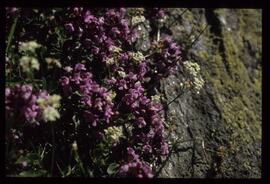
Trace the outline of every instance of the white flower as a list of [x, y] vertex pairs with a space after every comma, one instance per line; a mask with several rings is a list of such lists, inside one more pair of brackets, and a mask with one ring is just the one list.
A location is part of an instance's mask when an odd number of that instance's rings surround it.
[[43, 109], [49, 106], [53, 107], [54, 108], [58, 108], [60, 107], [60, 103], [61, 97], [62, 96], [58, 95], [53, 94], [55, 95], [51, 95], [47, 98], [49, 99], [47, 99], [40, 97], [37, 99], [37, 103], [39, 107]]
[[194, 88], [198, 93], [203, 87], [205, 82], [204, 81], [201, 77], [197, 78], [198, 77], [195, 77], [193, 82], [194, 86]]
[[191, 75], [193, 76], [197, 76], [200, 71], [200, 66], [196, 63], [194, 63], [190, 61], [187, 61], [183, 62], [184, 67], [187, 72]]
[[28, 42], [20, 42], [19, 45], [19, 51], [22, 52], [30, 51], [34, 53], [36, 49], [41, 47], [42, 46], [35, 41], [30, 41]]
[[118, 71], [119, 76], [123, 77], [122, 78], [126, 77], [126, 73], [122, 71]]
[[122, 50], [120, 47], [112, 46], [108, 49], [112, 52], [115, 53], [120, 53]]
[[42, 115], [43, 115], [43, 120], [46, 122], [51, 121], [55, 121], [60, 118], [60, 114], [59, 113], [54, 107], [49, 106], [45, 108]]
[[45, 109], [46, 103], [47, 105], [46, 99], [40, 97], [37, 99], [37, 103], [39, 107], [43, 109], [44, 107]]
[[[200, 75], [200, 66], [196, 63], [194, 63], [190, 61], [185, 61], [184, 63], [183, 61], [184, 68], [188, 74], [191, 78], [190, 80], [194, 90], [199, 94], [199, 92], [203, 87], [205, 82]], [[191, 87], [189, 82], [185, 81], [185, 83], [187, 87]]]
[[76, 151], [78, 150], [77, 142], [75, 140], [72, 144], [72, 148], [75, 152]]
[[32, 69], [39, 70], [40, 66], [40, 65], [37, 59], [33, 57], [25, 56], [24, 56], [20, 58], [20, 65], [22, 68], [24, 72], [30, 72]]
[[141, 62], [141, 61], [145, 60], [145, 57], [144, 56], [141, 52], [137, 51], [139, 52], [135, 52], [131, 53], [132, 58], [137, 62]]
[[58, 59], [50, 58], [45, 58], [46, 62], [48, 65], [48, 69], [50, 69], [54, 67], [55, 66], [59, 68], [63, 67], [62, 66], [59, 60]]
[[160, 95], [153, 95], [155, 96], [151, 96], [151, 100], [157, 102], [160, 100]]
[[108, 58], [106, 61], [107, 64], [112, 65], [116, 62], [115, 61], [114, 58]]
[[133, 16], [137, 15], [141, 15], [144, 14], [145, 10], [144, 8], [130, 8], [129, 11], [130, 9], [129, 14], [131, 15], [135, 15]]
[[106, 96], [106, 100], [110, 102], [112, 102], [112, 100], [116, 97], [116, 93], [117, 92], [113, 91], [108, 95]]
[[56, 108], [60, 107], [60, 103], [61, 97], [60, 95], [53, 95], [49, 96], [48, 100], [48, 104], [53, 107]]
[[118, 142], [120, 137], [124, 136], [123, 135], [123, 132], [122, 127], [119, 127], [113, 126], [111, 127], [110, 127], [104, 130], [105, 134], [105, 135], [109, 141], [112, 141], [114, 143]]
[[145, 17], [142, 15], [138, 16], [133, 16], [131, 20], [132, 25], [136, 25], [137, 24], [145, 21]]

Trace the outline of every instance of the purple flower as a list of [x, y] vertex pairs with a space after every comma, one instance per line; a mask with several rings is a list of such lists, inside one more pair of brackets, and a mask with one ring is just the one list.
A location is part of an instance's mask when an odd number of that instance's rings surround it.
[[114, 17], [116, 14], [114, 9], [111, 9], [107, 11], [106, 15], [109, 17]]
[[97, 84], [92, 84], [91, 87], [93, 92], [98, 93], [100, 92], [100, 86]]
[[[61, 81], [64, 92], [66, 88], [67, 79], [69, 79], [69, 91], [73, 92], [79, 90], [80, 98], [78, 106], [82, 107], [83, 117], [87, 123], [89, 123], [93, 126], [98, 126], [97, 122], [102, 121], [109, 123], [111, 118], [114, 113], [112, 109], [113, 103], [107, 98], [109, 94], [107, 88], [103, 87], [96, 83], [93, 79], [93, 74], [86, 71], [85, 65], [79, 63], [75, 65], [74, 69], [74, 73], [67, 73], [67, 76], [62, 76]], [[75, 99], [72, 99], [72, 93], [66, 93], [68, 98], [65, 100], [71, 100], [73, 104]]]
[[86, 95], [81, 98], [82, 104], [86, 105], [90, 107], [92, 106], [92, 101], [90, 96], [88, 95]]
[[75, 71], [79, 71], [84, 70], [85, 72], [86, 69], [84, 64], [79, 63], [75, 65]]
[[23, 93], [22, 96], [24, 99], [24, 100], [28, 100], [30, 97], [32, 93], [32, 86], [28, 85], [25, 85], [21, 86], [21, 92]]
[[117, 81], [115, 78], [115, 77], [110, 78], [112, 79], [108, 79], [108, 84], [110, 85], [114, 85]]
[[145, 73], [146, 75], [147, 70], [147, 66], [146, 62], [143, 62], [139, 64], [139, 75], [140, 77], [144, 77]]
[[119, 170], [119, 174], [122, 176], [129, 177], [136, 177], [141, 178], [145, 177], [148, 178], [152, 178], [154, 176], [153, 173], [152, 168], [145, 162], [143, 162], [139, 160], [135, 161], [133, 161], [125, 164], [121, 166]]
[[131, 160], [138, 160], [139, 156], [136, 154], [134, 149], [130, 147], [128, 147], [127, 150], [128, 155]]
[[129, 168], [129, 166], [130, 165], [126, 164], [122, 166], [121, 166], [120, 170], [123, 172], [127, 172]]
[[81, 73], [75, 73], [72, 79], [70, 79], [76, 83], [74, 84], [78, 84], [76, 85], [80, 84], [80, 81], [82, 81], [80, 74]]
[[152, 147], [148, 144], [146, 145], [144, 145], [143, 148], [143, 152], [149, 154], [147, 153], [152, 153]]
[[94, 106], [99, 109], [102, 110], [103, 102], [101, 98], [96, 98], [94, 101]]
[[159, 19], [163, 18], [165, 15], [165, 13], [163, 9], [162, 9], [158, 11], [157, 16]]
[[68, 73], [72, 71], [73, 70], [70, 66], [66, 66], [65, 68], [64, 66], [64, 70]]
[[6, 88], [5, 91], [5, 96], [8, 97], [11, 93], [11, 92], [10, 88]]
[[[10, 118], [14, 118], [19, 122], [33, 122], [34, 120], [37, 122], [42, 120], [40, 116], [41, 112], [41, 110], [37, 104], [37, 99], [39, 98], [43, 98], [48, 99], [48, 95], [47, 91], [34, 91], [32, 86], [30, 85], [19, 85], [19, 84], [11, 88], [6, 88], [5, 104], [6, 106], [6, 118], [7, 122]], [[19, 109], [17, 108], [20, 107]]]
[[107, 105], [105, 107], [104, 117], [106, 122], [109, 123], [109, 121], [112, 115], [114, 115], [113, 111], [112, 110], [111, 106]]
[[127, 76], [129, 80], [136, 81], [138, 80], [137, 75], [137, 74], [132, 73], [134, 72], [129, 72], [128, 76]]
[[114, 45], [114, 41], [110, 38], [109, 38], [105, 40], [106, 47], [109, 48]]
[[66, 26], [65, 27], [67, 31], [71, 33], [74, 32], [75, 29], [74, 28], [72, 23], [68, 23], [64, 25]]
[[92, 47], [92, 51], [94, 54], [98, 54], [100, 50], [98, 47], [94, 47], [93, 49]]
[[68, 86], [70, 82], [69, 78], [65, 76], [63, 76], [62, 78], [61, 76], [60, 82], [62, 86]]
[[104, 17], [100, 17], [98, 20], [99, 24], [100, 25], [104, 24]]
[[117, 27], [113, 27], [111, 30], [112, 32], [116, 34], [120, 34], [120, 32], [118, 28]]
[[146, 123], [143, 117], [139, 117], [139, 119], [138, 117], [136, 122], [139, 128], [141, 128], [147, 125], [146, 124]]
[[49, 95], [47, 91], [40, 91], [38, 95], [38, 96], [47, 100], [48, 100]]
[[118, 85], [119, 86], [118, 89], [121, 90], [128, 89], [127, 85], [126, 80], [122, 79], [120, 79]]
[[31, 121], [36, 118], [36, 117], [38, 113], [38, 112], [34, 110], [30, 107], [27, 107], [25, 111], [24, 110], [25, 117], [27, 121]]
[[89, 10], [85, 13], [84, 20], [84, 22], [87, 23], [92, 23], [93, 22], [95, 18], [91, 13]]
[[162, 142], [161, 145], [161, 154], [163, 155], [167, 155], [169, 152], [168, 148], [168, 144], [166, 142]]
[[145, 96], [142, 96], [140, 99], [140, 103], [143, 105], [145, 105], [149, 103], [150, 101], [150, 99]]

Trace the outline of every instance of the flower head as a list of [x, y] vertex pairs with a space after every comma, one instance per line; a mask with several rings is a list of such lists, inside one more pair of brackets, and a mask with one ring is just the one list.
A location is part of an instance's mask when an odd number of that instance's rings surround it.
[[24, 72], [30, 72], [32, 70], [39, 70], [40, 66], [39, 62], [38, 61], [35, 57], [26, 56], [22, 56], [20, 59], [20, 65], [22, 68]]
[[33, 53], [35, 53], [36, 49], [41, 47], [42, 46], [35, 41], [30, 41], [28, 42], [20, 42], [19, 45], [19, 51], [21, 52], [25, 52], [29, 51]]
[[44, 121], [46, 122], [51, 121], [55, 121], [60, 118], [60, 114], [59, 113], [54, 107], [49, 106], [45, 108], [42, 115]]

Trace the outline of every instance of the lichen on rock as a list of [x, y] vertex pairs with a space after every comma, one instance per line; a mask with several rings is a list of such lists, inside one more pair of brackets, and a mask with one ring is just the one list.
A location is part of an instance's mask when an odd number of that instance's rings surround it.
[[[174, 8], [169, 10], [173, 19], [178, 15], [182, 14], [170, 28], [172, 34], [177, 41], [186, 45], [192, 41], [192, 35], [198, 35], [203, 28], [202, 25], [207, 25], [206, 29], [193, 46], [186, 52], [186, 59], [191, 59], [200, 64], [202, 76], [205, 80], [205, 85], [200, 94], [190, 94], [182, 96], [169, 106], [165, 113], [168, 121], [170, 120], [171, 112], [174, 111], [174, 126], [176, 127], [173, 133], [174, 139], [178, 139], [183, 141], [177, 153], [173, 153], [167, 161], [159, 177], [194, 177], [259, 178], [261, 177], [261, 64], [261, 10], [241, 9], [194, 9]], [[162, 82], [160, 92], [165, 94], [164, 103], [168, 102], [178, 94], [180, 86], [172, 84], [180, 84], [179, 80], [183, 77], [181, 73], [177, 73]]]

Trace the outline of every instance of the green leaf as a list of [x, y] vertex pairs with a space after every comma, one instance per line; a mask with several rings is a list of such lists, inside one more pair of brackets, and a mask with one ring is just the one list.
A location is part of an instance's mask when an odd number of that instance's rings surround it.
[[15, 31], [18, 19], [18, 17], [15, 18], [10, 31], [9, 33], [7, 45], [5, 52], [5, 53], [9, 53], [8, 52], [10, 48], [11, 42]]
[[27, 153], [27, 158], [32, 161], [35, 160], [39, 160], [40, 158], [41, 157], [37, 154], [33, 153], [29, 153], [28, 155]]
[[20, 156], [15, 163], [16, 164], [23, 164], [21, 163], [26, 162], [31, 165], [39, 165], [39, 163], [41, 159], [41, 157], [37, 154], [33, 153], [29, 153], [25, 156]]
[[81, 97], [82, 96], [79, 91], [76, 91], [73, 93]]
[[28, 160], [23, 156], [20, 156], [15, 163], [16, 164], [21, 164], [26, 161]]
[[38, 177], [45, 176], [43, 175], [47, 172], [43, 170], [39, 170], [41, 171], [22, 171], [21, 174], [20, 172], [18, 176], [23, 177]]
[[117, 168], [119, 167], [119, 164], [115, 163], [113, 163], [109, 165], [107, 169], [107, 173], [110, 175], [111, 175], [117, 172]]

